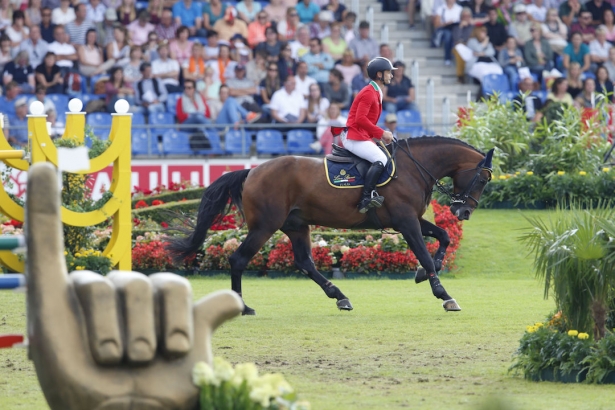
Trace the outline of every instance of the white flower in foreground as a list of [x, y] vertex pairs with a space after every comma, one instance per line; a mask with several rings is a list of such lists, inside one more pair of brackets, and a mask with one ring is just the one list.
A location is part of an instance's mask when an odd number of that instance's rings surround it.
[[341, 246], [340, 250], [342, 254], [344, 254], [350, 250], [350, 248], [348, 246], [344, 245], [342, 246]]
[[327, 246], [327, 242], [325, 240], [321, 239], [322, 240], [318, 241], [318, 246], [321, 247], [325, 247]]
[[258, 379], [262, 384], [268, 384], [275, 391], [274, 396], [278, 397], [285, 394], [293, 392], [293, 389], [290, 385], [284, 378], [281, 374], [277, 373], [273, 374], [267, 374]]
[[249, 385], [258, 378], [258, 369], [254, 363], [246, 363], [242, 364], [238, 364], [235, 368], [235, 374], [232, 381], [234, 385], [239, 386], [245, 380]]
[[251, 400], [260, 404], [264, 408], [268, 408], [270, 404], [270, 399], [275, 393], [271, 386], [266, 384], [256, 388], [251, 391], [249, 396]]
[[203, 362], [199, 362], [194, 365], [193, 371], [193, 383], [201, 388], [205, 385], [209, 385], [220, 386], [220, 381], [216, 377], [212, 368], [207, 363]]
[[219, 357], [214, 357], [214, 373], [216, 378], [222, 381], [229, 381], [233, 378], [234, 374], [233, 368], [231, 364], [225, 360]]

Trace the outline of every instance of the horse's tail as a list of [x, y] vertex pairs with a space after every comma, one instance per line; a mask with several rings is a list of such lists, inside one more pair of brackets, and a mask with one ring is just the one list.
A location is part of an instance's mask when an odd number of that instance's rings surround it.
[[205, 190], [200, 204], [197, 216], [197, 220], [193, 230], [185, 230], [187, 236], [171, 238], [167, 241], [166, 248], [176, 263], [181, 263], [185, 258], [195, 254], [206, 239], [207, 232], [212, 225], [221, 221], [224, 216], [229, 213], [232, 205], [235, 205], [243, 218], [242, 195], [243, 184], [250, 170], [246, 169], [225, 174], [219, 178]]

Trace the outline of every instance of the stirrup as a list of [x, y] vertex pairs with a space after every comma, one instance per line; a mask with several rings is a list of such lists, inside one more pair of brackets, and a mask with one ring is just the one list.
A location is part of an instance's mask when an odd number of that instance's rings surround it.
[[366, 213], [369, 209], [373, 208], [377, 208], [381, 207], [384, 201], [384, 197], [378, 195], [378, 194], [374, 189], [371, 194], [371, 197], [363, 198], [358, 206], [360, 213]]

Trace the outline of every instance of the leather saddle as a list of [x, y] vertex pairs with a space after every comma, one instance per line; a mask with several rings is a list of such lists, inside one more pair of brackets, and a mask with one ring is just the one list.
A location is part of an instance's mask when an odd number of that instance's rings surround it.
[[[372, 163], [362, 158], [357, 156], [346, 149], [335, 144], [332, 144], [332, 153], [327, 155], [326, 158], [329, 161], [337, 163], [343, 163], [354, 164], [350, 168], [354, 167], [358, 172], [362, 176], [364, 176], [370, 167]], [[388, 163], [391, 161], [389, 152], [385, 150], [380, 146], [378, 146], [385, 154], [389, 159]]]

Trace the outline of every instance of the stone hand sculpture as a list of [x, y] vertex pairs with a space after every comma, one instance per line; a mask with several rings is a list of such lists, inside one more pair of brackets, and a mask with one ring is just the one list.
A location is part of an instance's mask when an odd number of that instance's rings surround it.
[[128, 410], [197, 409], [199, 393], [191, 379], [192, 366], [198, 361], [212, 362], [211, 339], [213, 331], [225, 321], [240, 314], [244, 304], [235, 293], [224, 291], [214, 293], [193, 304], [190, 285], [184, 278], [168, 273], [159, 273], [149, 277], [135, 272], [113, 272], [106, 277], [87, 271], [78, 271], [68, 275], [64, 257], [60, 196], [56, 171], [49, 163], [39, 163], [30, 168], [28, 179], [27, 216], [27, 319], [29, 343], [29, 357], [33, 360], [42, 389], [52, 410]]

